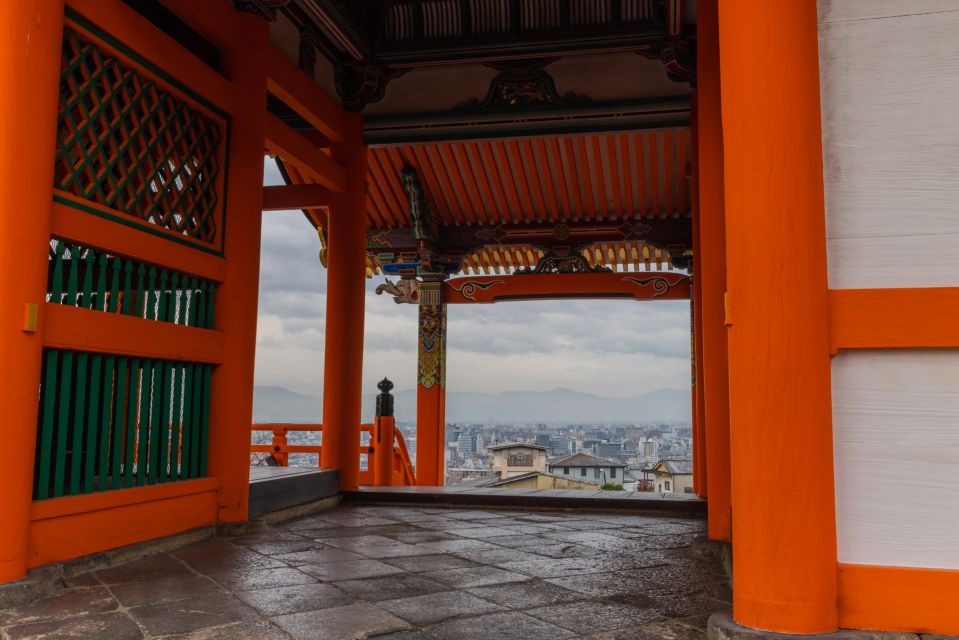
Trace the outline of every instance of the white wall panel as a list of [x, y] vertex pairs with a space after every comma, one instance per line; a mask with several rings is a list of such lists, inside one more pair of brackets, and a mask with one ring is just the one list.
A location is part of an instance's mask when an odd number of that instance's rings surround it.
[[841, 352], [832, 362], [833, 413], [836, 484], [838, 559], [842, 563], [959, 569], [959, 350], [879, 350]]
[[959, 1], [838, 0], [820, 3], [820, 20], [820, 33], [820, 53], [828, 255], [831, 288], [959, 286]]
[[893, 17], [951, 11], [956, 11], [956, 0], [820, 0], [818, 5], [820, 22], [832, 22]]

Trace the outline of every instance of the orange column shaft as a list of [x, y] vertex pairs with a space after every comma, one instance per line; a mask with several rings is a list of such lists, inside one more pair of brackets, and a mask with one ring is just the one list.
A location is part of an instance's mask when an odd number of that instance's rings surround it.
[[727, 308], [732, 468], [732, 502], [735, 508], [734, 563], [734, 619], [743, 626], [788, 633], [824, 633], [837, 628], [837, 571], [825, 233], [823, 190], [816, 3], [809, 1], [738, 0], [720, 3], [718, 12], [723, 130], [728, 304]]
[[707, 481], [709, 486], [708, 523], [709, 538], [716, 540], [731, 540], [732, 533], [730, 479], [729, 404], [727, 338], [724, 322], [724, 297], [726, 289], [726, 240], [724, 208], [722, 126], [720, 92], [717, 0], [702, 0], [698, 6], [697, 47], [698, 90], [696, 94], [697, 131], [696, 174], [698, 197], [698, 213], [696, 217], [699, 239], [697, 274], [700, 313], [701, 363], [700, 381], [702, 385], [705, 414]]
[[444, 485], [445, 465], [445, 389], [446, 343], [446, 306], [442, 299], [442, 282], [420, 282], [417, 406], [416, 475], [417, 484], [423, 486], [440, 486]]
[[693, 215], [693, 285], [690, 292], [690, 308], [692, 320], [691, 339], [693, 394], [694, 485], [693, 491], [705, 499], [709, 495], [707, 414], [705, 404], [703, 369], [702, 289], [700, 283], [701, 262], [699, 257], [701, 242], [698, 223], [699, 205], [697, 182], [697, 158], [698, 116], [695, 92], [691, 93], [690, 100], [691, 122], [690, 185], [691, 204]]
[[348, 120], [350, 130], [344, 133], [344, 142], [334, 145], [334, 157], [347, 168], [347, 191], [333, 196], [329, 209], [328, 224], [328, 265], [322, 447], [320, 467], [339, 469], [340, 490], [354, 490], [358, 488], [361, 409], [366, 270], [366, 193], [367, 151], [362, 139], [362, 124], [359, 115], [352, 115]]
[[27, 534], [32, 495], [37, 417], [42, 354], [42, 315], [36, 332], [24, 332], [25, 304], [37, 305], [42, 314], [47, 278], [47, 262], [57, 124], [59, 73], [63, 15], [63, 0], [27, 0], [0, 3], [0, 145], [0, 274], [0, 345], [0, 405], [3, 409], [0, 436], [7, 454], [0, 468], [0, 487], [3, 493], [3, 524], [0, 528], [0, 583], [20, 579], [26, 574]]
[[224, 281], [216, 293], [215, 324], [225, 337], [223, 363], [214, 370], [211, 383], [211, 407], [209, 443], [209, 475], [219, 479], [218, 519], [223, 522], [246, 521], [248, 508], [250, 426], [252, 418], [260, 253], [263, 156], [265, 127], [266, 72], [261, 52], [268, 43], [268, 23], [252, 14], [239, 14], [243, 32], [236, 34], [226, 64], [238, 97], [231, 122], [225, 241], [226, 272]]
[[391, 416], [377, 416], [375, 420], [375, 430], [373, 435], [374, 459], [374, 485], [379, 486], [390, 486], [393, 482], [393, 467], [395, 432], [395, 418]]

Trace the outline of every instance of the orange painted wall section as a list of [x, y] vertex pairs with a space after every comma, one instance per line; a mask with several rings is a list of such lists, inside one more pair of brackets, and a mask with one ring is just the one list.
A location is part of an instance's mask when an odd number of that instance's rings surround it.
[[699, 229], [698, 269], [697, 274], [701, 297], [702, 372], [700, 382], [703, 386], [707, 455], [707, 473], [710, 490], [708, 508], [708, 535], [713, 540], [732, 540], [732, 521], [730, 461], [728, 359], [726, 328], [724, 322], [724, 299], [726, 288], [726, 248], [723, 157], [718, 28], [718, 0], [700, 0], [697, 11], [698, 89], [696, 93], [697, 133], [698, 144], [696, 149], [698, 197], [698, 214], [695, 221]]
[[0, 405], [3, 409], [0, 438], [9, 454], [0, 466], [0, 487], [3, 493], [3, 522], [0, 526], [0, 582], [22, 578], [26, 572], [27, 524], [33, 485], [34, 456], [41, 366], [42, 332], [23, 332], [23, 315], [26, 304], [38, 305], [40, 329], [43, 325], [47, 272], [47, 250], [49, 240], [58, 96], [58, 77], [63, 21], [63, 0], [32, 0], [0, 3], [0, 171], [0, 309]]
[[[54, 517], [31, 520], [29, 525], [30, 539], [28, 554], [29, 567], [35, 567], [174, 534], [203, 526], [210, 526], [217, 522], [217, 501], [216, 482], [197, 481], [197, 492], [154, 499], [152, 494], [142, 495], [134, 492], [149, 492], [152, 488], [122, 490], [114, 493], [131, 493], [129, 503]], [[75, 501], [83, 498], [63, 498]], [[171, 485], [159, 488], [175, 488]], [[97, 497], [111, 496], [107, 493]]]
[[839, 623], [844, 628], [891, 630], [919, 633], [959, 635], [959, 571], [895, 567], [887, 567], [840, 564], [839, 569]]
[[825, 229], [819, 88], [817, 3], [804, 1], [738, 0], [718, 3], [729, 319], [728, 337], [733, 510], [734, 620], [747, 627], [789, 633], [823, 633], [837, 629], [837, 569]]

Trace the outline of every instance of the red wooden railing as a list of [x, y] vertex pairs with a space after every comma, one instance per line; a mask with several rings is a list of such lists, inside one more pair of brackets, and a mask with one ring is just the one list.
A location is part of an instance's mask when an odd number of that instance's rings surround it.
[[[367, 460], [366, 468], [360, 470], [359, 480], [361, 485], [415, 486], [415, 473], [402, 432], [393, 426], [392, 417], [377, 418], [377, 422], [360, 424], [360, 433], [370, 433], [369, 444], [357, 443], [356, 465], [360, 465], [361, 456], [366, 456]], [[260, 423], [251, 425], [251, 431], [269, 431], [273, 434], [271, 443], [251, 443], [250, 453], [268, 453], [279, 466], [289, 466], [289, 454], [321, 454], [322, 445], [309, 445], [289, 444], [287, 435], [291, 432], [323, 432], [323, 424], [277, 423]], [[378, 426], [386, 432], [392, 431], [394, 436], [392, 446], [388, 449], [375, 443]], [[377, 456], [384, 453], [392, 458], [389, 464], [380, 464], [381, 473], [377, 474], [378, 462]]]

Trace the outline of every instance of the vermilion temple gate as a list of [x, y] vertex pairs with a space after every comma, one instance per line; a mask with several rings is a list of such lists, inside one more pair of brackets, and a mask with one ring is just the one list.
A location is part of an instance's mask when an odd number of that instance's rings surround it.
[[[952, 504], [957, 466], [940, 460], [928, 500], [916, 501], [869, 472], [882, 462], [877, 450], [896, 429], [880, 399], [891, 388], [941, 453], [955, 444], [954, 395], [897, 383], [901, 362], [921, 381], [957, 370], [955, 237], [950, 159], [930, 161], [915, 142], [954, 135], [954, 119], [917, 117], [915, 80], [930, 91], [954, 86], [938, 56], [955, 44], [899, 0], [884, 3], [739, 0], [613, 0], [455, 0], [346, 3], [332, 0], [25, 0], [0, 4], [0, 406], [4, 407], [0, 581], [19, 581], [27, 569], [203, 526], [247, 520], [261, 212], [303, 208], [322, 237], [328, 282], [324, 398], [322, 467], [338, 470], [342, 490], [357, 488], [365, 277], [378, 273], [400, 276], [399, 294], [418, 294], [425, 347], [442, 340], [443, 304], [600, 289], [623, 296], [692, 296], [695, 310], [695, 459], [698, 494], [708, 501], [710, 538], [734, 545], [734, 619], [752, 628], [814, 634], [842, 627], [959, 633]], [[907, 33], [949, 40], [923, 68], [901, 67], [864, 45]], [[420, 423], [442, 427], [442, 352], [428, 351], [421, 364]], [[908, 236], [902, 210], [922, 219], [922, 243], [891, 273], [880, 249]], [[421, 464], [419, 483], [439, 482], [441, 440], [434, 438]], [[263, 189], [263, 153], [278, 156], [290, 184]], [[693, 285], [659, 270], [652, 265], [692, 266]], [[928, 173], [902, 187], [913, 166], [928, 166]], [[919, 461], [926, 451], [911, 441], [900, 446]], [[917, 270], [930, 255], [950, 268]], [[887, 496], [907, 517], [888, 517]], [[956, 16], [949, 10], [932, 12], [945, 25]], [[890, 171], [889, 149], [903, 150]], [[921, 554], [903, 542], [922, 538]]]

